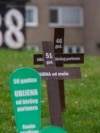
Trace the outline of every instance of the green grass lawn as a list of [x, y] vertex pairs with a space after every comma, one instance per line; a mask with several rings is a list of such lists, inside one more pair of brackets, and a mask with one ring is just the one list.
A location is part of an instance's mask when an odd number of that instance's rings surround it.
[[[66, 107], [66, 111], [62, 113], [62, 117], [64, 129], [68, 131], [68, 133], [100, 133], [100, 57], [93, 57], [85, 56], [85, 60], [84, 64], [77, 65], [81, 67], [82, 79], [78, 80], [65, 80], [65, 87]], [[31, 51], [26, 51], [25, 49], [21, 51], [15, 51], [0, 49], [0, 133], [16, 133], [16, 129], [13, 112], [11, 99], [9, 87], [9, 77], [13, 70], [14, 70], [21, 67], [32, 67], [33, 69], [33, 55], [34, 51], [30, 50]], [[50, 121], [48, 105], [47, 94], [45, 81], [42, 81], [42, 110], [42, 119], [41, 117], [42, 128], [48, 125], [50, 125]], [[66, 65], [69, 66], [78, 66], [76, 65]], [[36, 66], [39, 67], [41, 66]]]

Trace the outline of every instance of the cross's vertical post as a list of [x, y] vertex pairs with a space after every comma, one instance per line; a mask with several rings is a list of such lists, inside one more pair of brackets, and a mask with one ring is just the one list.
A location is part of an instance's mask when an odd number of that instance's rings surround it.
[[[54, 50], [55, 54], [58, 53], [63, 54], [64, 40], [64, 28], [55, 28], [54, 33]], [[64, 80], [58, 80], [59, 88], [60, 99], [61, 105], [61, 111], [64, 111], [66, 107], [65, 106], [65, 101], [64, 86]], [[57, 63], [56, 61], [56, 66], [59, 67], [63, 67], [63, 63], [61, 62]]]
[[[57, 80], [50, 79], [46, 81], [47, 85], [48, 98], [49, 102], [49, 109], [50, 113], [51, 125], [54, 125], [62, 127], [62, 123], [61, 112], [61, 108], [60, 99], [59, 94], [60, 96], [59, 91], [59, 85]], [[52, 42], [44, 42], [42, 43], [43, 51], [43, 55], [45, 68], [49, 68], [47, 69], [51, 70], [49, 69], [56, 66], [55, 60], [54, 47], [54, 46]]]

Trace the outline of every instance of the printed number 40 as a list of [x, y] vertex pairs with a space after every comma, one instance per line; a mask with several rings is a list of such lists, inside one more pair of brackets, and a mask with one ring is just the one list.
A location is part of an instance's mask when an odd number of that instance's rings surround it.
[[62, 43], [62, 38], [57, 38], [56, 41], [56, 43]]

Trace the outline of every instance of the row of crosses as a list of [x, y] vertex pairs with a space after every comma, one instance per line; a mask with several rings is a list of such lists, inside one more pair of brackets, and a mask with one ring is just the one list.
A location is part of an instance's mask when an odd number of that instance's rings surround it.
[[66, 109], [65, 105], [65, 101], [64, 84], [64, 79], [80, 79], [81, 77], [80, 67], [63, 67], [63, 64], [70, 64], [83, 63], [84, 61], [84, 54], [63, 54], [64, 42], [64, 28], [56, 28], [54, 32], [54, 42], [52, 42], [46, 41], [42, 42], [43, 55], [42, 54], [38, 54], [33, 56], [34, 64], [40, 65], [38, 64], [44, 64], [45, 68], [36, 68], [36, 69], [40, 74], [43, 79], [46, 80], [47, 85], [47, 89], [49, 105], [50, 117], [51, 125], [60, 126], [58, 127], [63, 127], [61, 113], [63, 111]]

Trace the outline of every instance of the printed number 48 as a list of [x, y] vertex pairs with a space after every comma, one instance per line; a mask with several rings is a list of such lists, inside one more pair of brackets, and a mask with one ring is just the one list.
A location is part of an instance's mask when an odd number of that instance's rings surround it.
[[[2, 46], [3, 42], [3, 38], [5, 43], [9, 48], [16, 49], [21, 48], [23, 45], [25, 40], [24, 37], [23, 33], [21, 31], [24, 25], [24, 19], [20, 11], [16, 9], [11, 9], [5, 14], [4, 18], [4, 22], [5, 26], [7, 29], [4, 34], [4, 36], [1, 30], [0, 33], [0, 46]], [[2, 25], [2, 17], [0, 14], [0, 28]], [[15, 25], [12, 19], [13, 18], [14, 18], [17, 24]], [[13, 37], [14, 35], [15, 39]]]

